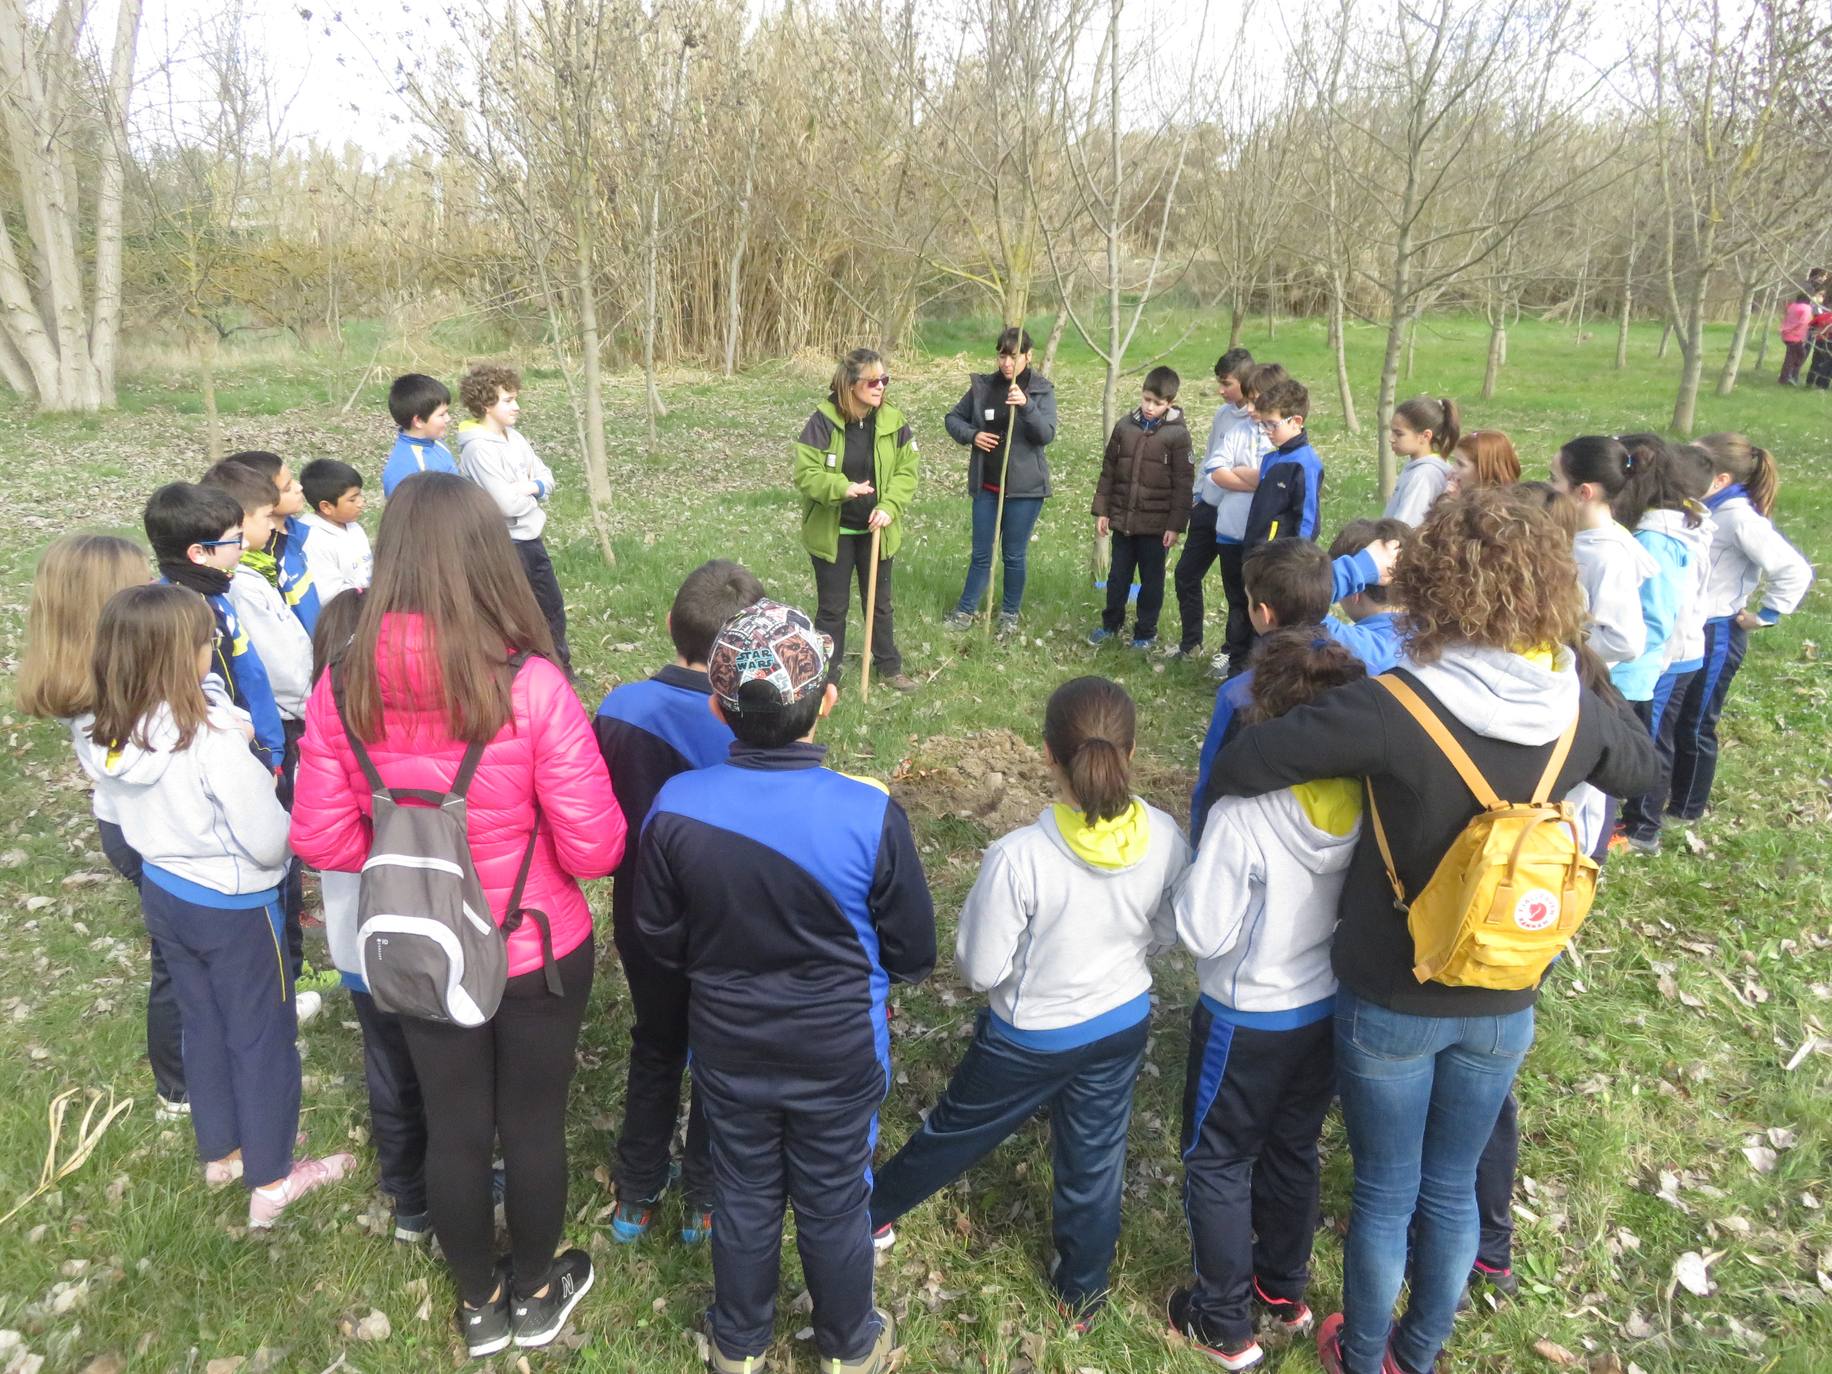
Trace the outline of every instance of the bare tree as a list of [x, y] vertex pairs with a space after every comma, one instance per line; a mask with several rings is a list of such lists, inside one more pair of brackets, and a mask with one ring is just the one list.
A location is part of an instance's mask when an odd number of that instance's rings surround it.
[[[119, 0], [109, 62], [98, 80], [84, 62], [86, 8], [62, 2], [41, 39], [20, 0], [0, 0], [0, 127], [4, 130], [20, 203], [0, 211], [0, 374], [15, 391], [49, 409], [92, 410], [114, 403], [117, 344], [121, 315], [123, 190], [127, 108], [132, 89], [141, 0]], [[78, 168], [91, 151], [95, 163], [94, 204], [85, 227]], [[92, 293], [86, 301], [83, 244], [93, 234], [95, 258]], [[21, 246], [29, 253], [29, 268], [19, 260]]]

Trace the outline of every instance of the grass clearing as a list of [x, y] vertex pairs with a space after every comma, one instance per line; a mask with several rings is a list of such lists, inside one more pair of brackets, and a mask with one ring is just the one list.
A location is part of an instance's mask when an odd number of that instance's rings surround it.
[[[1544, 1366], [1536, 1341], [1666, 1374], [1730, 1365], [1797, 1374], [1832, 1368], [1832, 1029], [1832, 774], [1826, 597], [1816, 591], [1798, 614], [1757, 638], [1731, 704], [1716, 811], [1654, 861], [1614, 863], [1580, 951], [1542, 999], [1538, 1042], [1521, 1075], [1520, 1301], [1459, 1324], [1453, 1367], [1488, 1374]], [[52, 1097], [71, 1086], [135, 1097], [83, 1169], [0, 1228], [0, 1321], [57, 1372], [115, 1353], [133, 1370], [194, 1370], [266, 1348], [271, 1369], [417, 1371], [454, 1363], [450, 1287], [439, 1263], [378, 1237], [388, 1213], [364, 1185], [327, 1192], [267, 1241], [242, 1238], [240, 1194], [206, 1194], [196, 1178], [188, 1129], [157, 1122], [143, 1053], [144, 935], [130, 892], [107, 872], [66, 736], [10, 709], [0, 723], [0, 1212], [37, 1183]], [[1090, 496], [1101, 444], [1099, 363], [1070, 335], [1055, 368], [1063, 426], [1052, 453], [1056, 492], [1036, 530], [1021, 644], [999, 647], [940, 628], [966, 568], [965, 465], [939, 424], [970, 368], [985, 368], [990, 321], [951, 321], [926, 331], [926, 352], [893, 358], [893, 400], [916, 424], [926, 466], [896, 578], [899, 640], [921, 693], [842, 700], [826, 734], [836, 766], [892, 779], [913, 813], [948, 947], [984, 841], [1041, 809], [1033, 746], [1046, 693], [1064, 677], [1097, 670], [1124, 680], [1140, 702], [1140, 783], [1150, 799], [1181, 816], [1214, 685], [1198, 670], [1082, 643], [1100, 607], [1086, 571]], [[603, 568], [590, 538], [572, 426], [558, 379], [529, 367], [524, 429], [562, 479], [549, 529], [586, 703], [670, 657], [661, 617], [682, 574], [715, 554], [744, 558], [775, 596], [812, 607], [812, 575], [796, 538], [787, 445], [825, 388], [827, 367], [805, 359], [764, 365], [728, 381], [703, 373], [665, 375], [661, 455], [644, 456], [640, 377], [617, 376], [608, 387], [617, 567]], [[1160, 962], [1149, 1067], [1139, 1081], [1115, 1304], [1089, 1338], [1069, 1338], [1046, 1297], [1048, 1138], [1035, 1124], [911, 1217], [879, 1278], [881, 1299], [902, 1317], [908, 1369], [1061, 1373], [1211, 1369], [1163, 1337], [1158, 1305], [1188, 1264], [1175, 1155], [1192, 965], [1180, 955]], [[165, 370], [131, 375], [116, 414], [26, 417], [0, 487], [0, 656], [17, 663], [33, 564], [50, 538], [83, 526], [133, 534], [152, 486], [201, 471], [203, 420], [189, 375]], [[630, 1251], [606, 1243], [607, 1153], [621, 1109], [628, 992], [608, 963], [595, 991], [570, 1110], [572, 1241], [591, 1245], [601, 1278], [573, 1324], [584, 1343], [529, 1357], [530, 1366], [644, 1372], [694, 1366], [693, 1330], [711, 1287], [708, 1259], [662, 1233]], [[1660, 427], [1669, 414], [1679, 358], [1655, 359], [1656, 329], [1636, 327], [1628, 371], [1613, 370], [1613, 338], [1528, 323], [1514, 330], [1500, 397], [1477, 402], [1487, 334], [1479, 320], [1425, 320], [1407, 393], [1464, 398], [1466, 426], [1508, 429], [1533, 477], [1570, 434]], [[265, 348], [248, 364], [226, 349], [219, 381], [228, 445], [350, 460], [374, 482], [393, 433], [375, 377], [340, 411], [378, 337], [369, 332], [337, 362]], [[1832, 555], [1832, 397], [1775, 388], [1765, 369], [1730, 397], [1701, 399], [1701, 429], [1744, 429], [1776, 452], [1784, 475], [1778, 522], [1818, 565]], [[1348, 341], [1365, 435], [1341, 431], [1321, 321], [1255, 322], [1243, 342], [1314, 385], [1314, 436], [1329, 468], [1325, 528], [1373, 509], [1373, 387], [1381, 336], [1358, 328]], [[977, 1005], [944, 963], [929, 984], [896, 992], [896, 1087], [884, 1109], [884, 1140], [894, 1147], [945, 1083]], [[367, 1147], [358, 1040], [347, 1004], [334, 997], [305, 1036], [305, 1127], [314, 1150]], [[1331, 1121], [1313, 1300], [1323, 1312], [1337, 1299], [1350, 1162]], [[1215, 405], [1207, 375], [1226, 333], [1220, 320], [1172, 352], [1199, 442]], [[810, 1368], [793, 1248], [786, 1248], [776, 1368]], [[1709, 1297], [1674, 1288], [1675, 1266], [1688, 1251], [1709, 1258]], [[338, 1328], [376, 1308], [391, 1319], [390, 1340], [360, 1345]], [[1271, 1369], [1310, 1374], [1315, 1354], [1305, 1347], [1275, 1356]], [[1188, 320], [1157, 323], [1167, 344]]]

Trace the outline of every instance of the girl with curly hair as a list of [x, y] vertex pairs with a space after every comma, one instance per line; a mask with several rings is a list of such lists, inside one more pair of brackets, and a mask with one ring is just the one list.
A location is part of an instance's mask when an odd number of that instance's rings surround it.
[[[1513, 992], [1417, 981], [1406, 913], [1396, 908], [1376, 840], [1368, 828], [1358, 839], [1339, 907], [1332, 962], [1339, 985], [1333, 1013], [1338, 1080], [1356, 1176], [1344, 1267], [1344, 1311], [1323, 1322], [1319, 1357], [1329, 1374], [1430, 1370], [1451, 1330], [1458, 1300], [1478, 1252], [1475, 1169], [1533, 1035], [1536, 987]], [[1653, 745], [1639, 719], [1582, 686], [1571, 645], [1581, 637], [1583, 604], [1569, 542], [1543, 510], [1502, 490], [1485, 489], [1442, 497], [1401, 551], [1391, 585], [1405, 609], [1405, 654], [1395, 672], [1426, 703], [1502, 796], [1528, 797], [1575, 716], [1575, 735], [1552, 792], [1559, 797], [1585, 781], [1612, 795], [1633, 795], [1655, 776]], [[1257, 795], [1325, 777], [1358, 776], [1385, 819], [1395, 868], [1407, 893], [1420, 890], [1481, 805], [1414, 719], [1378, 681], [1342, 685], [1284, 716], [1245, 728], [1215, 761], [1215, 790], [1223, 795]], [[1396, 1325], [1391, 1318], [1407, 1267], [1407, 1230], [1418, 1213], [1408, 1308]]]

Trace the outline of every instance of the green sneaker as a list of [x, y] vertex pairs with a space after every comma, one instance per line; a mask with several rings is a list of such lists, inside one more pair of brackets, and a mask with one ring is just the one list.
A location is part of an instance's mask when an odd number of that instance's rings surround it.
[[295, 989], [301, 991], [317, 991], [322, 992], [334, 990], [342, 985], [342, 976], [335, 968], [317, 969], [308, 961], [302, 961], [300, 976], [295, 981]]

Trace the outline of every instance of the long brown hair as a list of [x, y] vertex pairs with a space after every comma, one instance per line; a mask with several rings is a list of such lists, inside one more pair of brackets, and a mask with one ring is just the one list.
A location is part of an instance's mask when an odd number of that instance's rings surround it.
[[860, 407], [852, 393], [852, 387], [861, 380], [865, 368], [874, 363], [884, 366], [883, 356], [872, 348], [855, 348], [840, 359], [831, 384], [831, 388], [835, 406], [843, 419], [850, 422], [864, 419], [871, 411], [873, 407]]
[[1697, 443], [1712, 459], [1715, 471], [1729, 476], [1733, 482], [1743, 485], [1753, 507], [1765, 517], [1771, 514], [1778, 493], [1779, 475], [1773, 456], [1740, 433], [1716, 433], [1702, 437]]
[[1448, 458], [1456, 448], [1461, 436], [1459, 407], [1453, 398], [1420, 396], [1411, 399], [1397, 406], [1394, 413], [1414, 431], [1429, 431], [1432, 435], [1431, 450], [1441, 457]]
[[176, 750], [187, 749], [207, 718], [208, 708], [198, 669], [198, 651], [211, 643], [217, 630], [209, 607], [198, 593], [170, 583], [132, 585], [115, 593], [102, 608], [96, 630], [92, 666], [93, 722], [89, 737], [96, 744], [113, 749], [129, 742], [145, 750], [152, 747], [144, 728], [161, 706], [169, 707], [178, 735]]
[[1462, 435], [1452, 450], [1452, 456], [1461, 455], [1472, 465], [1477, 487], [1511, 485], [1519, 480], [1521, 468], [1516, 449], [1506, 433], [1498, 430], [1475, 430]]
[[114, 592], [148, 581], [149, 562], [146, 550], [128, 540], [103, 534], [77, 533], [61, 537], [46, 548], [35, 574], [27, 621], [27, 642], [17, 675], [17, 704], [26, 714], [46, 718], [72, 718], [94, 708], [91, 667], [98, 616]]
[[1122, 816], [1131, 805], [1130, 759], [1135, 743], [1136, 711], [1131, 697], [1120, 684], [1099, 676], [1085, 676], [1068, 681], [1056, 689], [1047, 703], [1043, 731], [1052, 758], [1065, 770], [1072, 791], [1089, 824]]
[[[373, 577], [353, 639], [343, 659], [344, 710], [351, 729], [366, 742], [384, 733], [381, 680], [387, 675], [397, 693], [438, 692], [438, 696], [414, 704], [443, 707], [451, 736], [469, 742], [489, 741], [510, 720], [511, 708], [506, 662], [521, 649], [552, 657], [553, 643], [497, 506], [478, 486], [456, 474], [427, 472], [404, 481], [388, 501], [376, 540]], [[399, 623], [384, 627], [387, 617], [408, 615], [419, 618], [418, 649], [437, 653], [438, 682], [415, 682], [411, 676], [410, 631]]]
[[1437, 500], [1412, 538], [1402, 545], [1393, 574], [1393, 586], [1405, 607], [1406, 655], [1419, 664], [1435, 662], [1447, 647], [1463, 644], [1520, 652], [1575, 642], [1581, 637], [1584, 611], [1571, 540], [1542, 507], [1503, 488], [1480, 488]]

